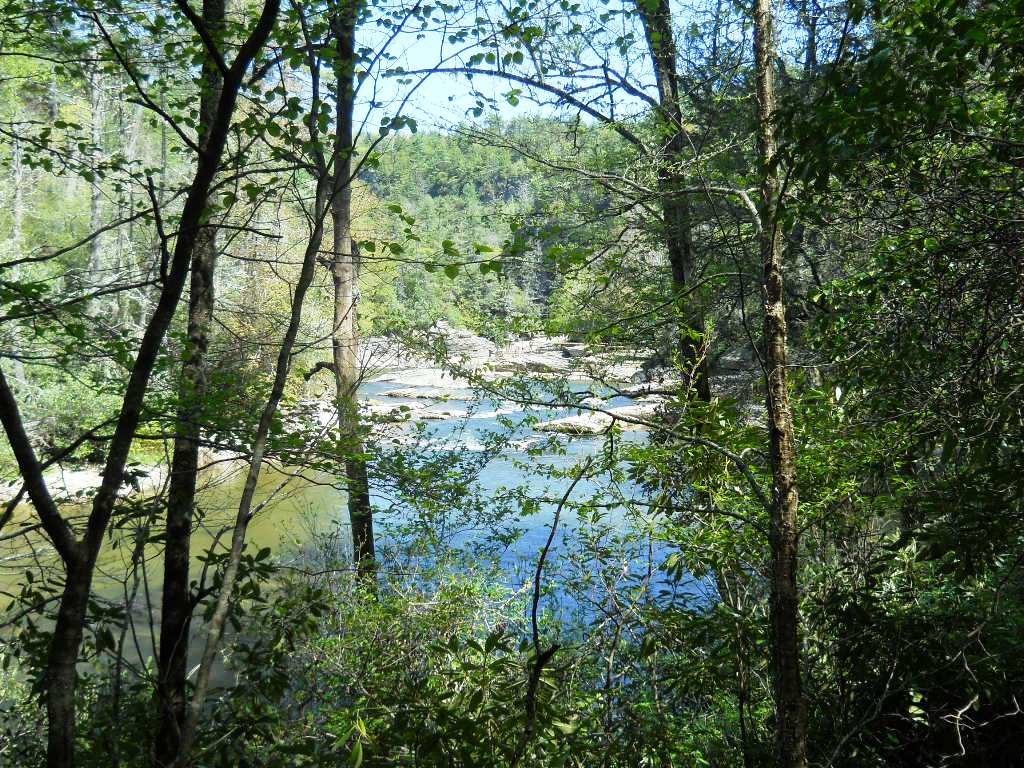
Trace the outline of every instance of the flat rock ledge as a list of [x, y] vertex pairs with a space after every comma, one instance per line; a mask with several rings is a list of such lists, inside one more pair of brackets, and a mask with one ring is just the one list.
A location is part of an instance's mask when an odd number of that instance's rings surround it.
[[432, 407], [422, 403], [404, 404], [387, 403], [378, 401], [370, 401], [360, 404], [360, 410], [366, 416], [379, 422], [390, 423], [400, 423], [409, 421], [430, 420], [449, 420], [463, 417], [465, 413], [459, 410]]
[[536, 427], [537, 431], [550, 432], [579, 436], [594, 436], [607, 432], [613, 425], [625, 431], [642, 431], [649, 428], [646, 424], [637, 423], [636, 420], [649, 421], [656, 417], [659, 403], [641, 403], [639, 404], [619, 407], [601, 411], [595, 411], [556, 419], [540, 423]]
[[[379, 424], [403, 423], [424, 420], [445, 420], [465, 417], [465, 410], [439, 407], [428, 402], [395, 403], [374, 399], [360, 400], [359, 407], [361, 416]], [[319, 401], [311, 400], [303, 403], [308, 418], [321, 428], [332, 427], [337, 424], [337, 411], [332, 401], [325, 400]], [[448, 392], [444, 391], [445, 396], [435, 398], [439, 400], [456, 399], [450, 397]], [[409, 397], [403, 394], [394, 397]]]
[[[495, 380], [521, 376], [538, 379], [599, 380], [629, 382], [642, 375], [644, 362], [653, 352], [649, 350], [611, 350], [591, 347], [563, 336], [537, 336], [512, 340], [500, 346], [467, 330], [457, 328], [443, 321], [438, 321], [427, 333], [443, 341], [450, 359], [481, 378]], [[392, 381], [406, 385], [459, 388], [469, 386], [468, 382], [437, 365], [420, 351], [404, 347], [398, 339], [375, 337], [365, 339], [360, 346], [360, 359], [369, 379], [377, 381]]]
[[422, 388], [412, 387], [406, 387], [382, 393], [382, 396], [391, 398], [437, 400], [472, 400], [473, 396], [468, 393], [461, 393], [448, 389], [437, 387]]

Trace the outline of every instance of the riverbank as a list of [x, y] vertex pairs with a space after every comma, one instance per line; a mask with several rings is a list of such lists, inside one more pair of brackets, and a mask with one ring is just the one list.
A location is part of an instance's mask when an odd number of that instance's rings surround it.
[[[79, 504], [99, 487], [102, 481], [103, 466], [99, 464], [88, 464], [71, 467], [58, 464], [44, 471], [44, 478], [53, 499], [59, 504]], [[136, 497], [146, 498], [159, 495], [165, 490], [169, 476], [169, 458], [159, 461], [133, 461], [126, 469], [124, 482], [118, 492], [121, 498]], [[201, 475], [208, 481], [245, 467], [245, 456], [229, 452], [205, 449], [200, 450], [199, 462]], [[0, 486], [0, 502], [8, 502], [16, 497], [21, 487], [20, 481], [13, 479]]]
[[[502, 383], [514, 379], [555, 380], [601, 386], [603, 396], [582, 398], [578, 404], [550, 409], [533, 427], [534, 433], [554, 433], [570, 437], [601, 436], [613, 427], [626, 431], [645, 431], [681, 383], [650, 369], [648, 362], [654, 354], [647, 350], [618, 350], [592, 347], [563, 336], [537, 336], [515, 340], [499, 346], [489, 340], [442, 322], [431, 328], [416, 346], [389, 338], [369, 338], [359, 348], [366, 383], [360, 390], [361, 415], [381, 437], [396, 438], [396, 431], [419, 422], [451, 422], [482, 415], [472, 410], [480, 406], [480, 388], [500, 390]], [[44, 473], [48, 485], [57, 503], [79, 503], [101, 484], [101, 465], [56, 466]], [[165, 489], [169, 472], [167, 455], [155, 459], [149, 456], [130, 465], [119, 495], [146, 497], [158, 495]], [[301, 413], [325, 429], [335, 423], [336, 415], [331, 389], [321, 380], [301, 404]], [[204, 448], [200, 462], [207, 480], [245, 467], [244, 455]], [[729, 359], [716, 379], [724, 393], [732, 396], [750, 389], [751, 375], [739, 362]], [[518, 410], [490, 392], [485, 395], [496, 414]], [[20, 483], [15, 479], [0, 487], [0, 501], [11, 501], [19, 491]], [[439, 355], [430, 359], [423, 350], [429, 344]], [[762, 421], [763, 414], [750, 411], [752, 421]], [[169, 443], [156, 452], [169, 454]]]
[[499, 345], [489, 340], [441, 321], [412, 340], [381, 337], [368, 338], [360, 346], [360, 358], [367, 380], [401, 383], [407, 386], [446, 388], [466, 388], [471, 386], [470, 377], [485, 382], [494, 382], [521, 376], [544, 379], [557, 378], [572, 381], [597, 381], [636, 384], [643, 380], [645, 366], [655, 353], [649, 350], [598, 348], [560, 336], [539, 335], [518, 339]]

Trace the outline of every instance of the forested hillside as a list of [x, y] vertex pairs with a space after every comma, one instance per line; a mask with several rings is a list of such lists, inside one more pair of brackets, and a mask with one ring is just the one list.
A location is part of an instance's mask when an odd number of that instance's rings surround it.
[[981, 0], [805, 0], [441, 3], [359, 1], [9, 0], [0, 24], [0, 766], [152, 766], [739, 767], [1024, 766], [1024, 122], [1024, 4]]

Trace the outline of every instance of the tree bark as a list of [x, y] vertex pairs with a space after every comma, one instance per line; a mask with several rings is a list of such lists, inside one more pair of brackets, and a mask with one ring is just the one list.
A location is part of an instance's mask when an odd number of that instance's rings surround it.
[[357, 0], [335, 0], [332, 11], [331, 27], [338, 50], [333, 62], [336, 85], [336, 121], [334, 143], [334, 185], [332, 194], [334, 317], [332, 341], [339, 433], [345, 452], [345, 468], [348, 492], [348, 507], [352, 531], [353, 553], [359, 577], [372, 577], [375, 557], [375, 545], [364, 448], [359, 428], [357, 390], [360, 375], [357, 320], [357, 263], [351, 231], [351, 173], [352, 169], [355, 54], [355, 33], [360, 4]]
[[764, 332], [770, 460], [773, 477], [773, 490], [770, 513], [770, 608], [773, 686], [776, 714], [776, 742], [779, 764], [785, 768], [805, 768], [807, 761], [805, 710], [800, 675], [799, 600], [797, 581], [799, 535], [796, 454], [793, 422], [788, 393], [787, 370], [787, 330], [782, 262], [782, 229], [775, 116], [776, 102], [774, 87], [774, 21], [771, 0], [754, 0], [754, 43], [756, 60], [758, 141], [762, 175], [760, 253], [763, 262]]
[[681, 363], [688, 372], [695, 397], [707, 403], [711, 398], [708, 362], [703, 347], [705, 328], [702, 304], [698, 292], [687, 292], [694, 280], [695, 256], [692, 238], [692, 219], [689, 195], [681, 189], [686, 186], [681, 174], [687, 143], [678, 91], [677, 55], [672, 20], [670, 0], [657, 0], [653, 3], [637, 1], [636, 7], [641, 17], [654, 66], [663, 129], [664, 159], [659, 161], [658, 180], [666, 247], [671, 268], [673, 292], [682, 298], [684, 313], [677, 343]]
[[[130, 162], [138, 159], [139, 154], [138, 149], [141, 127], [141, 108], [136, 105], [121, 104], [118, 110], [119, 134], [127, 136], [125, 153]], [[130, 221], [127, 227], [117, 227], [114, 257], [114, 272], [116, 280], [121, 281], [130, 273], [134, 239], [134, 221]], [[112, 325], [122, 329], [131, 327], [133, 320], [129, 313], [132, 292], [120, 291], [116, 295], [116, 303], [112, 310]], [[134, 212], [134, 203], [135, 185], [128, 188], [126, 201], [122, 196], [118, 201], [118, 219], [129, 218]]]
[[[179, 386], [179, 402], [169, 484], [166, 516], [163, 590], [157, 676], [158, 721], [154, 756], [157, 767], [171, 766], [179, 751], [179, 742], [186, 715], [186, 687], [190, 626], [193, 607], [189, 577], [190, 545], [199, 461], [200, 421], [207, 389], [207, 347], [214, 306], [214, 278], [218, 249], [216, 226], [207, 225], [197, 235], [192, 264], [187, 339]], [[211, 60], [204, 63], [200, 113], [200, 147], [205, 150], [216, 115], [223, 83], [220, 71]], [[224, 25], [226, 3], [222, 0], [203, 0], [203, 22], [215, 40], [219, 37]]]
[[92, 563], [79, 560], [68, 564], [66, 571], [66, 584], [61, 598], [56, 627], [52, 637], [46, 673], [46, 699], [49, 728], [47, 760], [49, 766], [72, 766], [74, 762], [76, 692], [78, 651], [82, 642], [92, 575]]

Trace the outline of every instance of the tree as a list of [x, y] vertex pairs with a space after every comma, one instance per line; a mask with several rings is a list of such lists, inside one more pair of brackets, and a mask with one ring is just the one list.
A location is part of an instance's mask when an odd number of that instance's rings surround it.
[[[170, 469], [164, 540], [164, 567], [159, 656], [157, 672], [157, 698], [159, 713], [155, 750], [155, 765], [170, 766], [178, 753], [180, 737], [186, 714], [186, 681], [193, 599], [190, 583], [190, 548], [198, 473], [202, 403], [207, 394], [207, 351], [214, 307], [214, 278], [218, 252], [217, 228], [208, 220], [197, 234], [192, 262], [187, 325], [187, 342], [180, 377], [177, 422]], [[208, 146], [223, 86], [223, 76], [212, 56], [204, 59], [200, 89], [198, 134], [200, 152]], [[203, 32], [218, 45], [222, 46], [226, 5], [225, 0], [204, 0], [201, 21]]]
[[331, 30], [336, 48], [332, 64], [335, 81], [335, 128], [332, 155], [334, 159], [331, 207], [333, 230], [332, 262], [331, 267], [334, 291], [334, 312], [332, 334], [332, 349], [339, 433], [344, 453], [354, 559], [359, 573], [365, 577], [372, 573], [375, 554], [372, 511], [363, 442], [360, 432], [356, 391], [361, 379], [358, 345], [357, 308], [358, 299], [358, 258], [352, 234], [352, 194], [354, 141], [353, 136], [356, 72], [356, 28], [362, 5], [358, 0], [334, 0], [329, 9]]
[[776, 133], [777, 107], [775, 88], [775, 24], [771, 0], [756, 0], [753, 11], [757, 98], [758, 140], [761, 180], [761, 229], [759, 243], [764, 269], [764, 336], [769, 450], [773, 483], [770, 514], [771, 641], [778, 759], [785, 768], [804, 768], [807, 764], [806, 724], [800, 674], [799, 597], [797, 581], [799, 549], [799, 535], [796, 445], [787, 374], [788, 341], [782, 254], [783, 220]]
[[[224, 75], [224, 83], [204, 150], [198, 152], [196, 170], [186, 196], [173, 251], [165, 253], [167, 270], [155, 309], [145, 329], [123, 397], [114, 432], [104, 463], [102, 484], [92, 502], [83, 537], [79, 538], [50, 495], [38, 460], [21, 419], [14, 394], [0, 370], [0, 416], [39, 519], [65, 565], [65, 583], [47, 660], [46, 693], [49, 728], [47, 761], [54, 768], [74, 765], [75, 746], [76, 670], [96, 563], [124, 476], [125, 466], [161, 344], [173, 317], [187, 277], [195, 244], [202, 226], [208, 192], [221, 161], [237, 99], [249, 66], [264, 44], [277, 18], [278, 0], [267, 0], [255, 25], [229, 66], [224, 62], [221, 51], [205, 38], [208, 56], [214, 58]], [[108, 36], [107, 42], [116, 56], [120, 51]], [[205, 30], [197, 20], [196, 30], [202, 37]]]
[[654, 70], [658, 96], [658, 152], [665, 154], [657, 167], [659, 198], [664, 220], [664, 237], [672, 275], [672, 289], [687, 309], [682, 315], [683, 325], [679, 332], [680, 362], [698, 399], [707, 402], [711, 399], [709, 364], [705, 338], [704, 315], [695, 286], [697, 267], [692, 234], [691, 195], [682, 176], [687, 163], [686, 150], [693, 142], [686, 132], [680, 100], [677, 67], [678, 54], [675, 41], [670, 0], [637, 0], [636, 9], [642, 20]]

